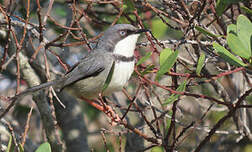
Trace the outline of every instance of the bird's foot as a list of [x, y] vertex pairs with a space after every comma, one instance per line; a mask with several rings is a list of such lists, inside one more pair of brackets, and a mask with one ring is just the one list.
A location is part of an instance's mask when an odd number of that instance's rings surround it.
[[112, 108], [110, 107], [112, 106], [107, 105], [103, 105], [105, 106], [103, 111], [110, 119], [111, 117], [111, 122], [109, 123], [113, 126], [114, 126], [120, 122], [121, 120], [118, 114], [114, 112]]
[[86, 98], [82, 97], [81, 99], [82, 99], [88, 103], [92, 106], [99, 110], [104, 112], [110, 119], [111, 117], [111, 122], [109, 123], [113, 126], [114, 126], [120, 122], [121, 120], [119, 116], [117, 116], [119, 115], [115, 113], [111, 107], [111, 106], [108, 105], [102, 101], [102, 105], [98, 104], [95, 102]]

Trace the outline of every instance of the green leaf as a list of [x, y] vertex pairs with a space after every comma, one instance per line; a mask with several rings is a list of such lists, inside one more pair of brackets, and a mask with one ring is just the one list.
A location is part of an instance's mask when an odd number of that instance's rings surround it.
[[249, 59], [251, 55], [251, 51], [248, 51], [247, 48], [245, 48], [243, 44], [242, 43], [242, 42], [235, 34], [231, 33], [230, 32], [227, 36], [227, 41], [228, 45], [232, 52], [241, 57], [246, 58], [244, 59]]
[[155, 67], [155, 65], [151, 64], [152, 65], [148, 65], [144, 70], [144, 71], [141, 72], [141, 74], [142, 76], [151, 72], [151, 69], [152, 71]]
[[235, 24], [229, 24], [227, 27], [227, 31], [228, 35], [230, 33], [236, 34], [237, 33], [237, 29]]
[[[179, 96], [182, 96], [179, 94], [173, 94], [165, 101], [164, 105], [171, 103], [177, 100], [178, 100]], [[186, 80], [181, 84], [180, 84], [178, 88], [175, 90], [179, 92], [183, 92], [185, 90], [187, 81]]]
[[239, 67], [241, 66], [243, 67], [247, 65], [245, 64], [237, 58], [222, 46], [215, 42], [213, 43], [213, 47], [220, 56], [221, 57], [226, 61], [232, 65], [239, 66]]
[[152, 152], [164, 152], [163, 147], [159, 146], [156, 146], [152, 148], [151, 151]]
[[152, 26], [151, 30], [155, 38], [156, 37], [157, 39], [161, 38], [166, 35], [167, 30], [168, 28], [166, 24], [161, 21], [163, 20], [157, 19], [156, 19], [152, 21]]
[[241, 41], [241, 44], [243, 44], [243, 46], [250, 55], [251, 57], [251, 42], [252, 28], [252, 24], [249, 19], [245, 16], [243, 15], [239, 15], [237, 19], [237, 33], [238, 37]]
[[205, 34], [203, 35], [207, 35], [214, 38], [217, 38], [218, 36], [201, 27], [200, 26], [196, 26], [195, 29], [199, 31], [199, 32]]
[[159, 80], [161, 77], [162, 76], [167, 72], [169, 72], [173, 65], [175, 64], [177, 56], [178, 56], [178, 50], [177, 50], [174, 52], [169, 56], [168, 57], [163, 64], [160, 65], [160, 68], [156, 75], [156, 80]]
[[12, 137], [9, 133], [9, 139], [7, 148], [6, 152], [14, 152], [14, 146], [12, 142]]
[[199, 77], [200, 75], [200, 73], [204, 65], [205, 58], [205, 54], [203, 53], [202, 53], [199, 58], [196, 70], [196, 73]]
[[20, 144], [18, 144], [18, 145], [20, 152], [24, 152], [24, 149], [22, 145]]
[[248, 14], [252, 15], [252, 9], [250, 9], [244, 6], [240, 6], [241, 9]]
[[160, 54], [160, 63], [159, 61], [160, 65], [164, 64], [164, 63], [169, 56], [173, 53], [172, 49], [168, 48], [165, 48], [165, 50], [164, 48]]
[[115, 65], [115, 63], [114, 61], [110, 70], [107, 78], [105, 82], [103, 87], [102, 92], [104, 92], [109, 85], [112, 79], [113, 74]]
[[49, 143], [48, 142], [44, 142], [46, 143], [41, 144], [37, 149], [35, 152], [51, 152], [51, 147]]
[[[166, 126], [164, 126], [165, 128], [165, 134], [167, 134], [169, 129], [171, 125], [171, 121], [173, 120], [167, 119], [166, 120]], [[171, 114], [173, 113], [171, 109], [169, 113], [168, 111], [168, 115], [173, 115]]]
[[147, 52], [149, 53], [146, 53], [144, 57], [143, 57], [138, 61], [136, 65], [137, 65], [137, 66], [141, 64], [148, 59], [149, 59], [152, 54], [152, 52]]

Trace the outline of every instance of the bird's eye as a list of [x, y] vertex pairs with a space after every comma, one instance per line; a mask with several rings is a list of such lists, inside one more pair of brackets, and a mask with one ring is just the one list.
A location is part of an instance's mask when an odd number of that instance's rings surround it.
[[126, 31], [120, 31], [120, 35], [123, 36], [127, 35], [126, 34]]

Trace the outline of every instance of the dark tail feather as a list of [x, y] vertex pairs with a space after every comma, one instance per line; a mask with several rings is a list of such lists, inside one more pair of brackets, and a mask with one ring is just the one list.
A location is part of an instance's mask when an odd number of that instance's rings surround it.
[[62, 77], [61, 79], [57, 80], [49, 81], [51, 82], [44, 83], [40, 85], [35, 86], [27, 89], [19, 94], [9, 99], [11, 101], [11, 105], [10, 103], [6, 109], [5, 109], [3, 113], [0, 114], [0, 119], [13, 107], [15, 103], [19, 101], [25, 96], [32, 93], [46, 88], [50, 86], [56, 86], [57, 84], [61, 84], [63, 81]]
[[44, 83], [41, 84], [27, 89], [19, 94], [13, 97], [12, 96], [12, 100], [15, 100], [20, 99], [25, 96], [29, 94], [31, 94], [40, 90], [42, 90], [51, 86], [54, 86], [60, 83], [61, 83], [62, 79], [58, 80], [55, 80]]

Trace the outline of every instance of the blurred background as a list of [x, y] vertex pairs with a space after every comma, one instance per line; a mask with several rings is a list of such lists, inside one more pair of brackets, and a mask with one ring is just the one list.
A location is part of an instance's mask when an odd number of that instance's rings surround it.
[[[247, 152], [252, 151], [251, 120], [251, 82], [252, 8], [252, 1], [246, 0], [142, 0], [0, 0], [0, 118], [0, 149], [7, 152], [18, 151], [32, 152], [37, 151], [67, 151], [71, 152], [94, 151], [100, 152], [107, 151], [114, 152], [121, 151], [149, 151], [153, 152], [172, 151], [186, 152], [191, 151], [201, 151], [207, 152], [218, 151]], [[118, 23], [131, 24], [139, 28], [145, 28], [151, 31], [141, 35], [135, 51], [136, 67], [132, 77], [123, 90], [107, 97], [107, 103], [127, 124], [111, 124], [111, 120], [103, 113], [82, 101], [78, 101], [64, 92], [55, 95], [51, 88], [27, 95], [22, 100], [13, 102], [10, 98], [30, 87], [52, 80], [57, 79], [95, 47], [97, 41], [104, 30], [113, 25]]]

